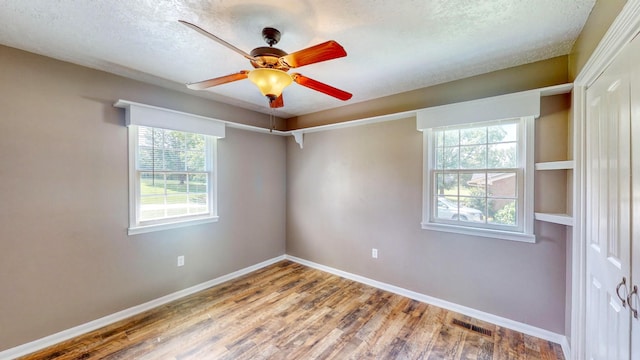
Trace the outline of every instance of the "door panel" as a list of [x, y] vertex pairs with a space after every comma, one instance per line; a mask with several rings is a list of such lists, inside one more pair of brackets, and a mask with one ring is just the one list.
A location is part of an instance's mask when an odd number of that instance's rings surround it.
[[[632, 224], [640, 224], [640, 38], [637, 37], [629, 46], [631, 48], [629, 58], [629, 62], [631, 65], [630, 90], [631, 108], [631, 114], [632, 162]], [[634, 285], [640, 287], [640, 226], [632, 226], [632, 270], [630, 288]], [[632, 330], [631, 359], [640, 359], [640, 319], [631, 318]], [[632, 306], [636, 308], [640, 307], [640, 297], [634, 297]]]
[[604, 353], [605, 349], [604, 348], [600, 348], [598, 343], [594, 341], [590, 341], [590, 339], [600, 339], [604, 334], [604, 326], [602, 325], [604, 322], [601, 312], [597, 311], [602, 307], [602, 304], [606, 297], [606, 295], [603, 291], [601, 282], [597, 279], [592, 277], [588, 283], [587, 290], [588, 288], [587, 304], [590, 304], [587, 308], [587, 318], [589, 321], [586, 334], [587, 334], [588, 358], [592, 360], [596, 358], [595, 354]]
[[628, 68], [628, 61], [623, 57], [619, 57], [587, 91], [586, 144], [585, 156], [587, 167], [585, 176], [586, 192], [585, 196], [587, 232], [587, 275], [589, 280], [587, 284], [587, 333], [586, 350], [588, 359], [630, 359], [630, 320], [628, 311], [616, 293], [616, 288], [624, 276], [629, 281], [630, 273], [630, 221], [631, 217], [630, 190], [630, 99]]
[[626, 359], [629, 357], [628, 346], [628, 342], [620, 340], [629, 337], [628, 330], [619, 324], [623, 324], [628, 317], [628, 311], [621, 306], [621, 302], [617, 298], [609, 298], [607, 321], [608, 326], [606, 333], [607, 340], [606, 343], [611, 345], [607, 350], [607, 354], [606, 359]]

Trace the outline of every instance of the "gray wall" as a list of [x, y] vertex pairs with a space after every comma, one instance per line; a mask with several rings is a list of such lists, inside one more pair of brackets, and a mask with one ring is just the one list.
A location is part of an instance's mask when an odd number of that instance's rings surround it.
[[[565, 301], [566, 243], [564, 226], [536, 222], [537, 243], [533, 244], [421, 230], [422, 172], [422, 133], [417, 131], [415, 118], [400, 120], [357, 127], [305, 134], [303, 150], [291, 138], [287, 145], [287, 253], [305, 259], [452, 302], [563, 334], [565, 330]], [[536, 123], [536, 132], [542, 135], [537, 140], [536, 161], [560, 160], [566, 156], [567, 117], [570, 104], [568, 94], [542, 99], [542, 117]], [[536, 195], [536, 209], [552, 212], [565, 209], [564, 195], [559, 197], [540, 190]], [[566, 179], [540, 179], [550, 187], [564, 187]], [[379, 249], [379, 259], [371, 259], [371, 248]]]
[[[120, 98], [212, 117], [267, 126], [269, 117], [199, 98], [5, 47], [0, 47], [0, 295], [0, 351], [43, 337], [275, 257], [285, 253], [285, 203], [286, 143], [285, 138], [228, 128], [226, 137], [218, 142], [218, 166], [219, 222], [127, 237], [128, 216], [127, 131], [124, 122], [124, 110], [112, 107], [113, 103]], [[177, 255], [185, 255], [186, 266], [176, 268]]]

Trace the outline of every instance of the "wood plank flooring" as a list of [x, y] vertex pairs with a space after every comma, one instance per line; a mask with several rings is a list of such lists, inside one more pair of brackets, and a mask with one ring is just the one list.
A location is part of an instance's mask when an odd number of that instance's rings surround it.
[[[183, 298], [106, 327], [21, 358], [27, 359], [334, 359], [564, 359], [559, 345], [487, 323], [288, 261], [283, 261], [247, 275]], [[454, 318], [464, 323], [458, 325], [453, 323]]]

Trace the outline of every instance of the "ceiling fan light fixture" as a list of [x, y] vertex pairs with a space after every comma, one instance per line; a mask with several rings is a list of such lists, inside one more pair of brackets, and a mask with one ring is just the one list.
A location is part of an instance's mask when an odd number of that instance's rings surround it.
[[241, 55], [251, 63], [255, 70], [243, 70], [237, 73], [227, 75], [197, 82], [187, 84], [188, 88], [194, 90], [203, 90], [216, 86], [248, 78], [257, 86], [262, 94], [268, 98], [271, 109], [284, 107], [284, 101], [282, 95], [283, 90], [293, 82], [308, 88], [344, 101], [351, 99], [352, 94], [304, 76], [300, 74], [287, 74], [290, 69], [348, 56], [346, 52], [342, 46], [335, 41], [331, 40], [291, 53], [272, 47], [280, 41], [281, 32], [274, 28], [264, 28], [262, 34], [269, 47], [258, 47], [248, 53], [240, 49], [211, 33], [194, 24], [183, 20], [178, 20], [184, 25]]
[[258, 68], [250, 71], [248, 75], [249, 80], [255, 84], [263, 95], [271, 99], [275, 99], [281, 95], [284, 89], [292, 83], [292, 79], [289, 74], [281, 70], [266, 68]]

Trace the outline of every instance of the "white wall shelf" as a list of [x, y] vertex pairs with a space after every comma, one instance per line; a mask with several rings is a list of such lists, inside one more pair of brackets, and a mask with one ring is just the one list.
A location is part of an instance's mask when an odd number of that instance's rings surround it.
[[575, 164], [573, 160], [569, 160], [565, 161], [542, 162], [540, 162], [535, 164], [535, 170], [562, 170], [573, 169]]
[[[567, 214], [557, 213], [553, 213], [536, 212], [534, 215], [535, 220], [552, 223], [570, 226], [573, 226], [574, 220], [572, 216]], [[535, 171], [561, 170], [573, 170], [576, 163], [572, 160], [567, 160], [565, 161], [539, 162], [535, 164]]]
[[534, 216], [536, 220], [564, 225], [573, 226], [574, 220], [572, 216], [567, 214], [549, 213], [544, 213], [536, 212]]

